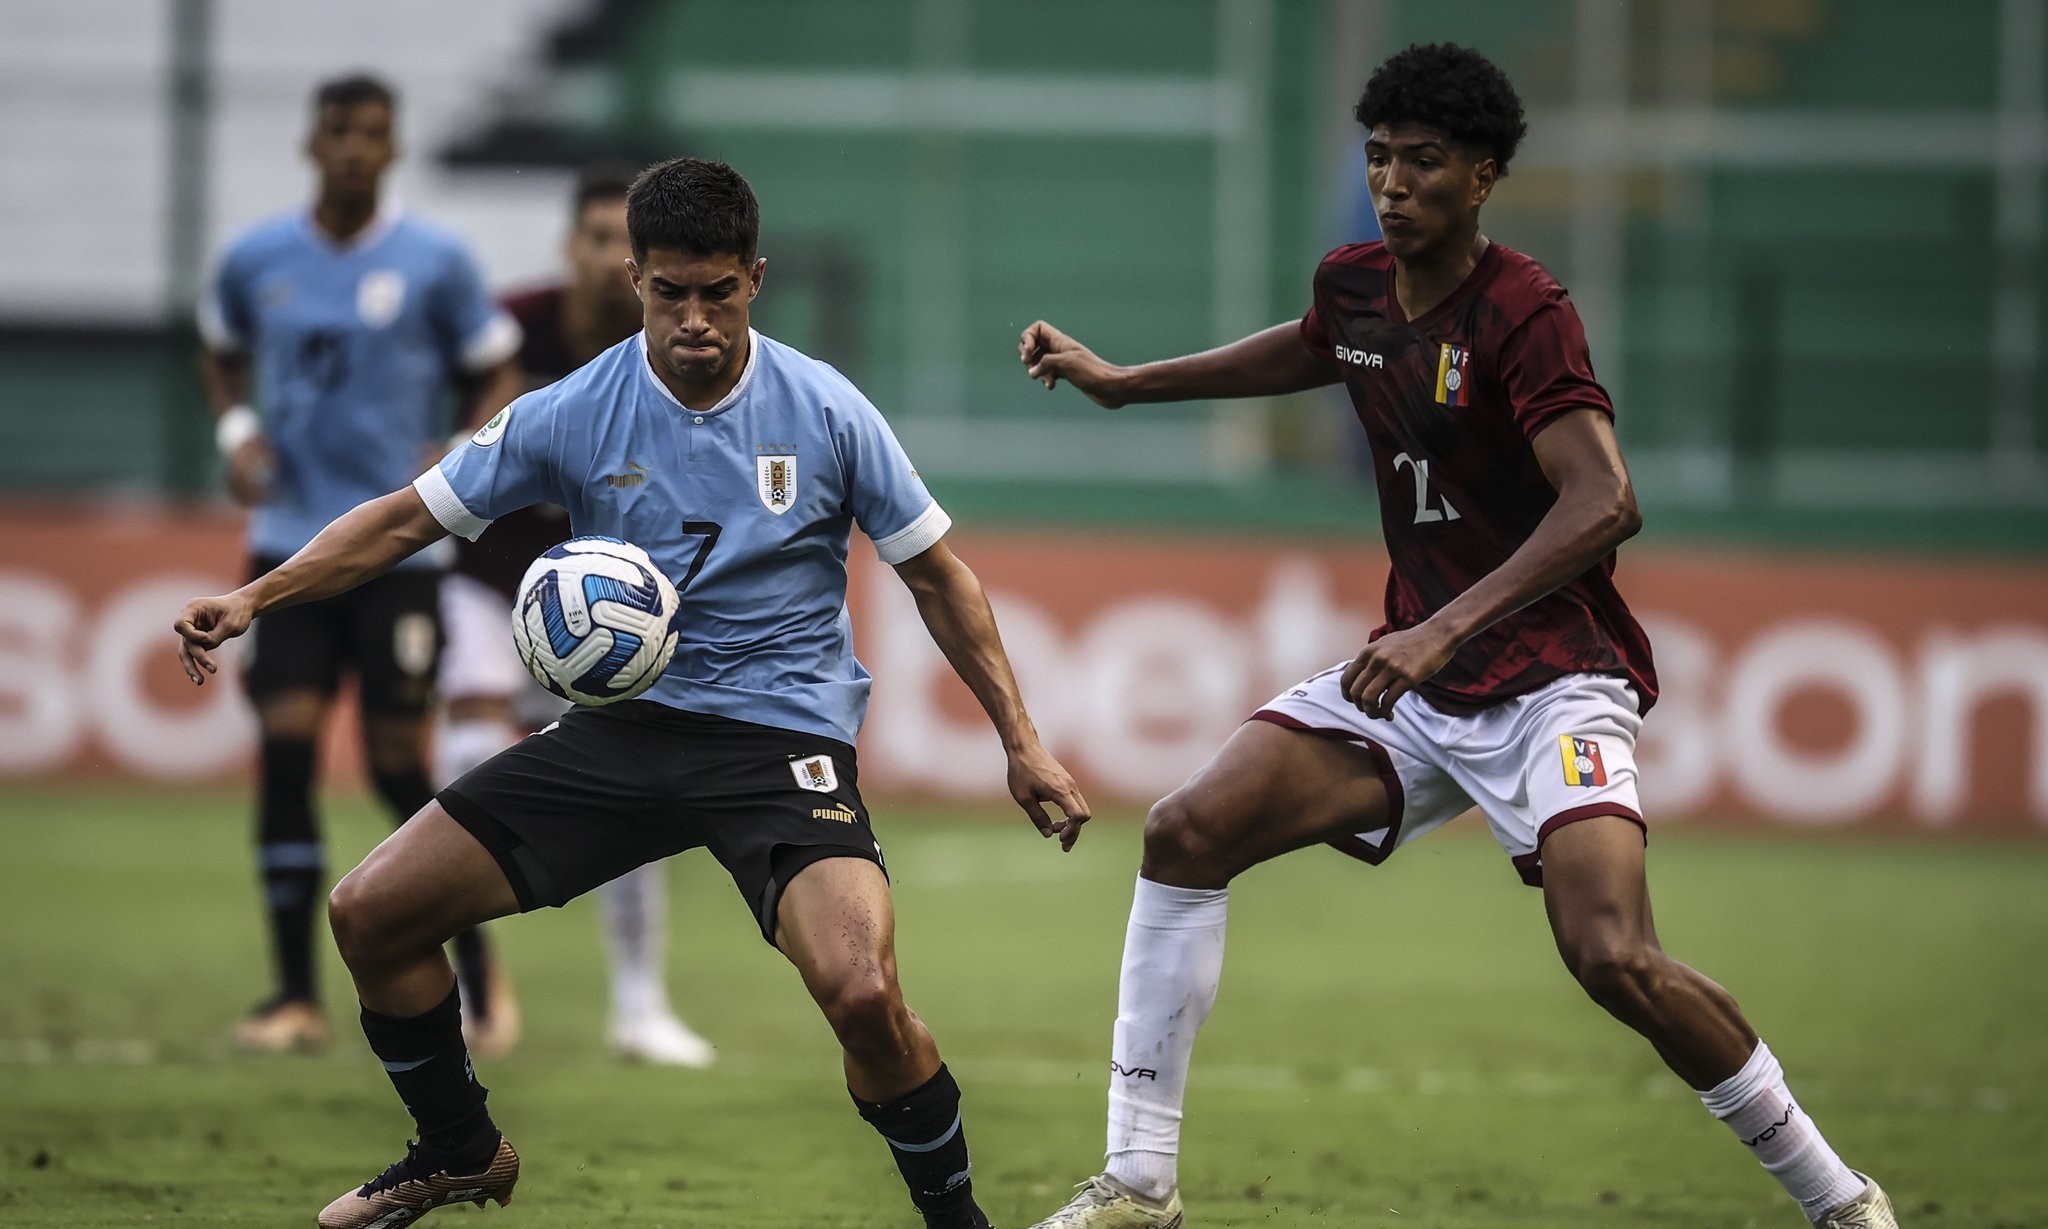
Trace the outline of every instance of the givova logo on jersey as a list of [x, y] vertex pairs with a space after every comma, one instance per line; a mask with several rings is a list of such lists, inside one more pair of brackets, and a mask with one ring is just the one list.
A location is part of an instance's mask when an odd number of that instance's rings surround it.
[[1565, 785], [1581, 787], [1601, 787], [1608, 783], [1599, 745], [1596, 740], [1568, 735], [1559, 735], [1559, 741]]

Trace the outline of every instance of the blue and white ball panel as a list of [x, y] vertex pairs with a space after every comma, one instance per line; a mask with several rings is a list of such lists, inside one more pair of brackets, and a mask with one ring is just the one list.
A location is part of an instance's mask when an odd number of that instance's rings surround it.
[[640, 548], [613, 537], [574, 538], [547, 551], [535, 561], [522, 581], [513, 632], [522, 659], [536, 680], [553, 692], [580, 704], [605, 704], [631, 698], [648, 689], [671, 659], [679, 636], [680, 608], [672, 585]]

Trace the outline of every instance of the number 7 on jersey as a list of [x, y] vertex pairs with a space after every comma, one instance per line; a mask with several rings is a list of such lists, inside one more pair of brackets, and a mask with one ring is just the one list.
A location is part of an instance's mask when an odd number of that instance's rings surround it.
[[720, 523], [705, 521], [684, 521], [681, 527], [686, 534], [697, 535], [703, 538], [685, 576], [675, 585], [679, 594], [685, 591], [699, 574], [717, 541], [722, 529]]

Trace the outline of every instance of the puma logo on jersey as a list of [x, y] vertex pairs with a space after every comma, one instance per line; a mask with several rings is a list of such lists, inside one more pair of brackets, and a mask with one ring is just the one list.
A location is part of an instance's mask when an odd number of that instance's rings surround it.
[[645, 467], [636, 462], [629, 461], [627, 473], [605, 475], [606, 483], [615, 488], [623, 488], [637, 486], [644, 482], [647, 472]]
[[1335, 356], [1338, 361], [1372, 369], [1384, 369], [1384, 359], [1382, 355], [1337, 344], [1335, 348]]

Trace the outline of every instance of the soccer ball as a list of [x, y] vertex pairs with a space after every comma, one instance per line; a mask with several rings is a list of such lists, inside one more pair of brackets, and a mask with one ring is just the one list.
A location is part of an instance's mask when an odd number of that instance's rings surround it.
[[672, 659], [679, 637], [680, 609], [676, 589], [641, 547], [616, 538], [588, 535], [570, 539], [546, 551], [529, 567], [521, 582], [512, 626], [518, 654], [534, 678], [551, 692], [580, 705], [606, 705], [638, 696], [654, 683]]

